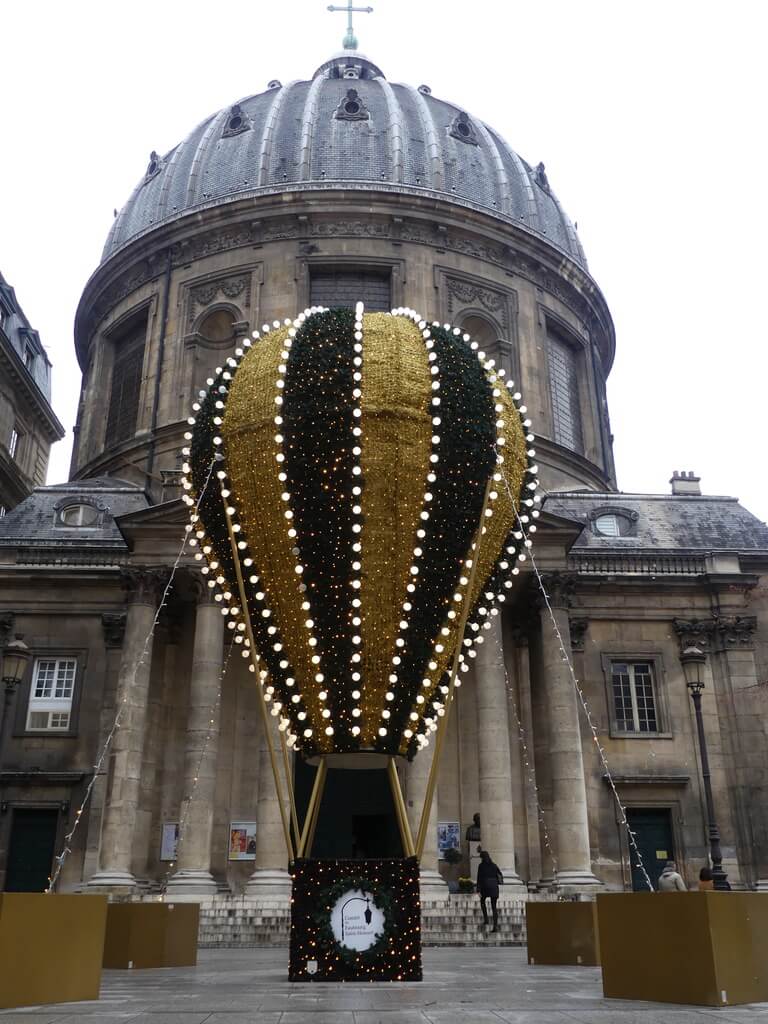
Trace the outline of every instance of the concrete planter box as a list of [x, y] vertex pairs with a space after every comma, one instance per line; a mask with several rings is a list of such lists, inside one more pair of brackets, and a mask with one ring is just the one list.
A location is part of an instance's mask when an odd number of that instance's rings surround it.
[[768, 1001], [768, 897], [757, 892], [711, 892], [681, 893], [624, 893], [597, 895], [597, 905], [602, 954], [603, 991], [607, 998], [718, 1006]]
[[103, 968], [118, 969], [132, 969], [195, 966], [197, 962], [199, 911], [199, 903], [114, 903], [109, 905], [103, 959]]
[[42, 893], [2, 893], [0, 897], [0, 1008], [98, 999], [100, 985], [107, 910], [107, 897], [95, 895], [50, 895]]
[[600, 964], [600, 948], [598, 934], [596, 907], [595, 902], [540, 902], [530, 901], [526, 905], [528, 964], [569, 965], [585, 965], [594, 966]]

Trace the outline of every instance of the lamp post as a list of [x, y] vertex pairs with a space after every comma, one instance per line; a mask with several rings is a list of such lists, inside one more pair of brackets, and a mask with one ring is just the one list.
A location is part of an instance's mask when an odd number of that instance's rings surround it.
[[10, 641], [2, 651], [2, 681], [4, 685], [4, 692], [3, 713], [0, 728], [0, 759], [5, 748], [6, 719], [10, 719], [10, 708], [13, 696], [18, 685], [23, 678], [30, 658], [30, 652], [21, 634], [17, 634], [14, 640]]
[[686, 681], [694, 706], [698, 736], [700, 757], [708, 820], [708, 830], [714, 887], [717, 890], [729, 890], [730, 886], [727, 880], [727, 875], [722, 868], [722, 854], [720, 844], [720, 833], [715, 818], [711, 782], [711, 778], [701, 705], [701, 698], [704, 685], [702, 678], [702, 668], [706, 661], [706, 655], [701, 649], [695, 646], [685, 648], [680, 658]]

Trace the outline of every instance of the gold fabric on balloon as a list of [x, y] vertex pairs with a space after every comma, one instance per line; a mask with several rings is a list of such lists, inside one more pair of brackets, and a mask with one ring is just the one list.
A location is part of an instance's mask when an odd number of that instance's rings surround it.
[[369, 746], [377, 737], [379, 727], [387, 725], [380, 714], [389, 704], [384, 697], [387, 691], [397, 692], [397, 684], [390, 682], [389, 675], [398, 670], [392, 664], [401, 619], [409, 617], [402, 611], [413, 555], [430, 465], [431, 439], [431, 378], [424, 340], [418, 326], [409, 319], [378, 313], [364, 315], [361, 412], [362, 444], [360, 457], [364, 483], [361, 506], [363, 511], [361, 600], [362, 604], [362, 746]]
[[244, 355], [230, 385], [222, 431], [231, 486], [231, 499], [244, 531], [254, 565], [250, 572], [258, 572], [268, 608], [273, 612], [270, 620], [278, 627], [284, 647], [283, 655], [289, 662], [296, 681], [295, 692], [302, 694], [308, 713], [307, 725], [312, 727], [321, 750], [333, 750], [333, 737], [327, 737], [320, 726], [322, 705], [317, 696], [323, 685], [314, 680], [318, 669], [311, 662], [313, 651], [308, 644], [309, 632], [304, 625], [308, 615], [300, 607], [306, 596], [300, 589], [302, 577], [294, 571], [298, 560], [292, 551], [297, 542], [288, 537], [289, 522], [285, 517], [286, 506], [281, 497], [285, 487], [278, 479], [282, 464], [275, 460], [282, 447], [274, 440], [280, 431], [273, 418], [280, 412], [275, 402], [280, 365], [287, 362], [282, 355], [289, 328], [281, 328], [266, 335]]

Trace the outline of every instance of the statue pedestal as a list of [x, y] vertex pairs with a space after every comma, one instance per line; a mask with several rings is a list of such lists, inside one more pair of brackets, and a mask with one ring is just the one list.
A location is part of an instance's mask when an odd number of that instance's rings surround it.
[[621, 893], [597, 895], [597, 903], [604, 995], [609, 998], [719, 1006], [768, 1001], [768, 898], [756, 892], [706, 892], [678, 893]]
[[600, 949], [598, 935], [596, 904], [590, 901], [571, 901], [547, 902], [527, 901], [526, 908], [528, 964], [583, 965], [595, 966], [600, 964]]
[[108, 898], [100, 895], [51, 895], [43, 893], [1, 893], [0, 898], [0, 1008], [8, 1008], [99, 999]]

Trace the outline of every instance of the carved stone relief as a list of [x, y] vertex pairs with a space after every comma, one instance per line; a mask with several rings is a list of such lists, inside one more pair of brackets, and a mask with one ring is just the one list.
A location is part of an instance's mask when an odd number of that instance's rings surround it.
[[680, 642], [681, 653], [688, 647], [696, 646], [706, 653], [710, 650], [725, 650], [737, 647], [751, 647], [754, 643], [757, 621], [756, 616], [724, 616], [716, 615], [710, 618], [697, 620], [674, 619], [673, 625]]
[[228, 299], [234, 300], [245, 292], [245, 308], [250, 307], [250, 274], [240, 274], [233, 276], [207, 281], [192, 287], [189, 292], [189, 303], [188, 318], [190, 323], [194, 322], [199, 310], [209, 305], [221, 294]]
[[[238, 223], [206, 231], [172, 245], [170, 251], [172, 266], [177, 267], [205, 257], [238, 248], [285, 240], [302, 240], [327, 237], [379, 238], [438, 247], [496, 265], [536, 285], [562, 301], [578, 315], [590, 331], [605, 334], [610, 330], [578, 288], [554, 273], [536, 258], [504, 244], [439, 225], [398, 217], [342, 220], [323, 218], [298, 219], [295, 215]], [[89, 322], [91, 328], [127, 295], [159, 276], [166, 266], [169, 250], [162, 250], [134, 264], [91, 301]], [[487, 301], [494, 302], [493, 297], [486, 296]], [[346, 190], [355, 191], [351, 184]]]
[[503, 293], [486, 286], [456, 277], [445, 277], [445, 284], [448, 294], [448, 314], [451, 321], [457, 312], [470, 305], [479, 306], [491, 313], [500, 324], [505, 334], [509, 335], [510, 327], [509, 298]]

